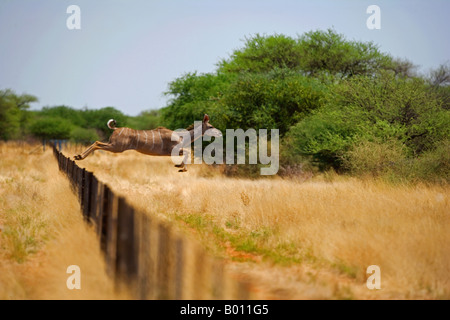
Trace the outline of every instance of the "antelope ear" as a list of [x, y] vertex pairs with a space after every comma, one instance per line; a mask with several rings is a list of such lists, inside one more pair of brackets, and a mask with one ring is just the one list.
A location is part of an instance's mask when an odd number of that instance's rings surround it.
[[204, 123], [209, 122], [210, 119], [208, 115], [206, 114], [205, 113], [203, 121]]

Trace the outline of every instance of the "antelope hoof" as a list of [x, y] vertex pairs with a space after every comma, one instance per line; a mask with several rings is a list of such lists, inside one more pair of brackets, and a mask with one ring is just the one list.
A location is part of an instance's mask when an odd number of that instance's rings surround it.
[[183, 168], [183, 169], [178, 170], [178, 172], [187, 172], [187, 169]]
[[81, 158], [82, 160], [81, 155], [76, 155], [75, 157], [74, 155], [74, 160], [81, 160]]
[[178, 164], [174, 165], [174, 166], [178, 168], [182, 167], [182, 164]]

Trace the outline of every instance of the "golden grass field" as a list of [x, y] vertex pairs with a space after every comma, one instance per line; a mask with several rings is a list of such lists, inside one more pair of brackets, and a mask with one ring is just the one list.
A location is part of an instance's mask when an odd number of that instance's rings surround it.
[[[95, 234], [85, 223], [82, 218], [76, 196], [72, 192], [67, 179], [60, 173], [50, 147], [45, 153], [36, 145], [0, 142], [0, 299], [118, 299], [127, 298], [126, 294], [114, 294], [113, 281], [106, 276], [104, 263]], [[75, 264], [81, 268], [81, 290], [68, 290], [65, 281], [71, 275], [66, 273], [67, 267]]]
[[[364, 180], [338, 176], [328, 177], [318, 176], [305, 181], [293, 179], [267, 178], [254, 180], [231, 178], [222, 175], [221, 168], [202, 165], [190, 165], [187, 173], [179, 173], [169, 157], [150, 157], [132, 151], [116, 154], [98, 151], [77, 164], [93, 172], [102, 181], [110, 185], [115, 192], [126, 197], [132, 205], [168, 221], [200, 240], [210, 253], [223, 258], [231, 269], [244, 273], [251, 277], [262, 299], [450, 299], [450, 211], [448, 186], [420, 185], [392, 185], [371, 179]], [[51, 151], [30, 153], [34, 147], [2, 143], [0, 147], [0, 226], [0, 299], [15, 299], [78, 298], [128, 298], [125, 294], [118, 296], [112, 293], [112, 283], [104, 273], [104, 265], [94, 232], [84, 225], [75, 198], [71, 193], [67, 179], [59, 172]], [[88, 273], [84, 282], [86, 289], [76, 293], [65, 288], [66, 266], [75, 263]], [[381, 289], [368, 290], [366, 268], [371, 265], [379, 265], [381, 272]], [[81, 152], [83, 147], [72, 147], [62, 152], [71, 157]]]

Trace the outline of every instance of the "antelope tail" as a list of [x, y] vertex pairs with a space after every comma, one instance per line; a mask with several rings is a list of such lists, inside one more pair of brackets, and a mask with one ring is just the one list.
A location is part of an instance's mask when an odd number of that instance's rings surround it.
[[108, 128], [112, 129], [113, 130], [117, 129], [116, 128], [116, 121], [114, 119], [110, 119], [107, 123]]

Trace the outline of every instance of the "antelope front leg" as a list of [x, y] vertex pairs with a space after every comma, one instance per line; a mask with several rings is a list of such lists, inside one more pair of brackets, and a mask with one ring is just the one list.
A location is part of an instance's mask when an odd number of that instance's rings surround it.
[[182, 169], [177, 171], [179, 172], [187, 172], [186, 164], [187, 160], [190, 155], [190, 150], [185, 152], [183, 149], [183, 151], [184, 157], [181, 163], [177, 165], [174, 166]]
[[181, 169], [177, 171], [180, 172], [187, 172], [186, 164], [184, 163], [179, 164], [181, 165], [176, 165], [176, 167], [180, 167]]
[[82, 153], [78, 155], [74, 156], [74, 160], [82, 160], [86, 158], [89, 154], [98, 149], [106, 149], [110, 146], [109, 144], [98, 141], [97, 141], [94, 143], [89, 147]]

